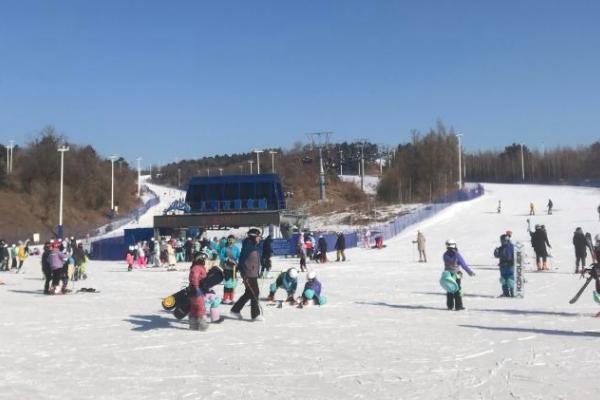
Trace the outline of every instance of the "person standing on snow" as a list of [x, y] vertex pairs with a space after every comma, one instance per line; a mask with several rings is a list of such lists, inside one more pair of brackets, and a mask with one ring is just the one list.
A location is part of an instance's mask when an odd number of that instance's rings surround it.
[[258, 277], [260, 270], [260, 253], [259, 244], [261, 239], [259, 230], [254, 228], [249, 230], [247, 237], [243, 243], [239, 259], [240, 272], [242, 277], [245, 288], [245, 292], [238, 300], [231, 309], [230, 313], [239, 319], [242, 318], [240, 311], [249, 300], [251, 303], [251, 317], [253, 321], [264, 321], [264, 319], [260, 314]]
[[417, 262], [427, 262], [426, 252], [425, 248], [426, 244], [426, 239], [424, 235], [421, 231], [418, 231], [416, 241], [412, 243], [416, 243], [419, 254], [419, 261]]
[[229, 235], [227, 239], [227, 246], [221, 249], [220, 257], [221, 263], [224, 273], [224, 285], [223, 304], [232, 304], [234, 300], [234, 291], [237, 283], [236, 270], [240, 256], [240, 250], [236, 243], [236, 239], [234, 235]]
[[498, 200], [497, 211], [498, 214], [502, 213], [501, 212], [501, 208], [502, 208], [501, 204], [501, 200]]
[[264, 240], [262, 249], [261, 266], [261, 270], [260, 277], [268, 277], [269, 273], [271, 269], [271, 258], [273, 254], [272, 243], [273, 243], [273, 239], [271, 235], [268, 235], [266, 239]]
[[552, 215], [553, 205], [553, 203], [551, 199], [549, 199], [547, 205], [547, 213], [548, 215]]
[[49, 292], [49, 294], [54, 294], [65, 293], [66, 285], [60, 286], [61, 280], [63, 277], [63, 271], [65, 263], [69, 258], [68, 254], [60, 251], [61, 244], [57, 241], [52, 244], [51, 252], [48, 256], [48, 262], [50, 267], [52, 280], [52, 288]]
[[575, 273], [578, 274], [580, 273], [580, 262], [583, 269], [586, 265], [587, 247], [587, 240], [585, 235], [581, 227], [577, 227], [574, 233], [573, 239], [572, 241], [575, 249], [576, 263]]
[[446, 240], [446, 252], [443, 254], [444, 270], [448, 272], [453, 280], [457, 287], [456, 291], [447, 293], [447, 306], [448, 310], [454, 310], [459, 311], [464, 309], [462, 298], [462, 288], [461, 283], [462, 275], [461, 268], [466, 271], [469, 276], [474, 276], [475, 272], [469, 267], [458, 250], [456, 242], [452, 239]]
[[192, 265], [190, 269], [188, 292], [190, 305], [189, 322], [189, 328], [192, 330], [205, 330], [208, 328], [208, 324], [205, 318], [206, 311], [204, 294], [201, 289], [202, 281], [206, 278], [207, 274], [205, 267], [206, 254], [203, 251], [194, 257]]
[[328, 247], [327, 242], [323, 235], [320, 235], [318, 241], [318, 245], [317, 243], [318, 250], [319, 262], [321, 263], [325, 263], [329, 260], [327, 260], [327, 255]]
[[548, 252], [547, 247], [552, 248], [548, 240], [547, 233], [543, 225], [535, 225], [535, 231], [530, 233], [532, 246], [536, 255], [536, 263], [538, 271], [548, 271], [549, 267], [547, 262]]
[[335, 246], [336, 252], [336, 262], [339, 262], [340, 260], [344, 262], [346, 261], [345, 253], [346, 243], [344, 234], [342, 232], [338, 232], [337, 235]]
[[25, 260], [27, 259], [28, 255], [28, 245], [29, 239], [24, 242], [19, 240], [18, 242], [17, 253], [18, 264], [16, 274], [17, 272], [18, 274], [22, 267]]
[[529, 213], [530, 217], [532, 215], [535, 215], [535, 206], [533, 202], [530, 202]]
[[515, 259], [514, 254], [514, 247], [510, 241], [508, 235], [504, 234], [500, 236], [501, 246], [496, 248], [494, 251], [494, 257], [498, 258], [501, 278], [500, 279], [502, 286], [502, 297], [514, 297], [514, 283], [515, 285], [514, 272]]

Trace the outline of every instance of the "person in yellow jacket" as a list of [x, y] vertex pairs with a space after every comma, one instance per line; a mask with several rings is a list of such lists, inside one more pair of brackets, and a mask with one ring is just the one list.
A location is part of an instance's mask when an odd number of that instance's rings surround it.
[[17, 256], [18, 264], [16, 274], [17, 272], [18, 274], [22, 267], [25, 260], [27, 259], [28, 255], [28, 240], [23, 243], [23, 242], [19, 240], [18, 243], [17, 252]]

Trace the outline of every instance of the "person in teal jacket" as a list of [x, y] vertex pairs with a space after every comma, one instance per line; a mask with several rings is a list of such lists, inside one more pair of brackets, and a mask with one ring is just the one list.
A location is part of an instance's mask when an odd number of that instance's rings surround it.
[[234, 235], [229, 235], [227, 241], [227, 245], [221, 249], [220, 254], [221, 265], [224, 273], [224, 287], [223, 304], [232, 304], [234, 300], [234, 290], [237, 283], [235, 273], [239, 260], [240, 254], [240, 249], [236, 244], [236, 239]]
[[268, 297], [268, 301], [275, 301], [274, 297], [277, 290], [280, 288], [284, 289], [287, 293], [288, 297], [287, 297], [286, 301], [293, 304], [296, 302], [294, 298], [295, 293], [297, 288], [297, 284], [298, 272], [295, 268], [291, 268], [286, 271], [280, 273], [275, 282], [272, 283], [270, 287], [270, 292]]

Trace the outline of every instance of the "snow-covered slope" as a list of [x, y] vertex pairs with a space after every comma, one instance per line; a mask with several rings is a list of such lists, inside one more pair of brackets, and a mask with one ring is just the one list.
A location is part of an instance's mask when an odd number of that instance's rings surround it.
[[[456, 204], [387, 243], [385, 250], [349, 249], [347, 263], [309, 264], [318, 273], [330, 302], [322, 308], [274, 308], [263, 305], [266, 322], [256, 323], [228, 319], [204, 332], [187, 331], [187, 321], [179, 321], [160, 308], [160, 299], [186, 284], [187, 265], [180, 265], [178, 273], [151, 269], [127, 273], [125, 263], [91, 262], [89, 280], [75, 285], [98, 288], [102, 293], [49, 297], [41, 295], [39, 257], [26, 260], [26, 275], [0, 274], [6, 285], [0, 287], [1, 318], [0, 329], [0, 399], [348, 399], [597, 399], [598, 344], [600, 339], [600, 320], [591, 317], [600, 307], [592, 301], [590, 288], [574, 306], [567, 303], [582, 283], [573, 272], [572, 234], [577, 225], [594, 234], [600, 232], [596, 208], [600, 199], [598, 189], [542, 186], [485, 185], [488, 193], [475, 201]], [[515, 238], [527, 243], [526, 222], [529, 201], [534, 201], [540, 209], [550, 196], [557, 207], [553, 216], [536, 215], [531, 222], [546, 224], [552, 246], [554, 273], [526, 273], [525, 299], [500, 299], [499, 272], [491, 255], [501, 233], [512, 228]], [[444, 294], [438, 283], [442, 267], [440, 262], [445, 240], [451, 236], [478, 275], [464, 278], [465, 312], [446, 311]], [[414, 263], [413, 243], [418, 228], [427, 236], [429, 264]], [[281, 270], [297, 264], [297, 259], [274, 259], [274, 269]], [[270, 281], [260, 282], [261, 297], [265, 296]], [[503, 214], [496, 214], [497, 200], [502, 199]], [[249, 318], [249, 308], [241, 312]]]
[[[364, 192], [370, 195], [376, 195], [377, 186], [379, 182], [379, 177], [375, 176], [371, 176], [365, 175], [364, 178]], [[345, 182], [350, 182], [354, 183], [357, 187], [361, 188], [361, 177], [357, 175], [337, 175], [341, 180]]]

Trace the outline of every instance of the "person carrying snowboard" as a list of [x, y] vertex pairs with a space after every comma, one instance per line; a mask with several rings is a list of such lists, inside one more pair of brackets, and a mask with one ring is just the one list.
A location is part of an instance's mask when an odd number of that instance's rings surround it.
[[207, 274], [205, 267], [206, 253], [200, 251], [194, 258], [189, 274], [189, 280], [188, 293], [190, 305], [189, 320], [189, 328], [192, 330], [205, 330], [208, 328], [208, 324], [204, 318], [206, 313], [204, 294], [201, 288], [202, 281], [206, 278]]
[[326, 297], [321, 294], [322, 290], [322, 286], [320, 282], [316, 276], [316, 272], [311, 271], [307, 273], [307, 282], [306, 282], [303, 290], [302, 295], [298, 300], [299, 306], [306, 306], [312, 302], [316, 305], [324, 305], [326, 301]]
[[514, 297], [514, 286], [515, 282], [514, 269], [515, 264], [514, 247], [510, 241], [509, 237], [505, 234], [500, 236], [501, 246], [496, 248], [494, 251], [494, 257], [499, 259], [500, 276], [501, 275], [500, 281], [502, 286], [502, 293], [501, 297]]
[[287, 294], [286, 302], [288, 302], [291, 304], [295, 304], [294, 296], [297, 288], [297, 284], [298, 272], [295, 268], [291, 268], [286, 271], [280, 273], [275, 282], [270, 285], [270, 292], [267, 300], [271, 302], [275, 301], [274, 297], [277, 290], [281, 288], [285, 290]]
[[577, 227], [574, 233], [573, 239], [572, 241], [575, 249], [576, 263], [575, 273], [578, 274], [580, 273], [580, 262], [583, 269], [586, 265], [587, 247], [587, 242], [586, 237], [581, 227]]
[[447, 292], [447, 306], [448, 310], [454, 310], [459, 311], [464, 309], [462, 298], [462, 291], [461, 280], [462, 276], [461, 267], [470, 276], [474, 276], [475, 272], [469, 267], [460, 253], [459, 253], [456, 242], [452, 239], [448, 239], [446, 242], [446, 251], [443, 255], [444, 269], [443, 280], [450, 280], [454, 285], [453, 290]]

